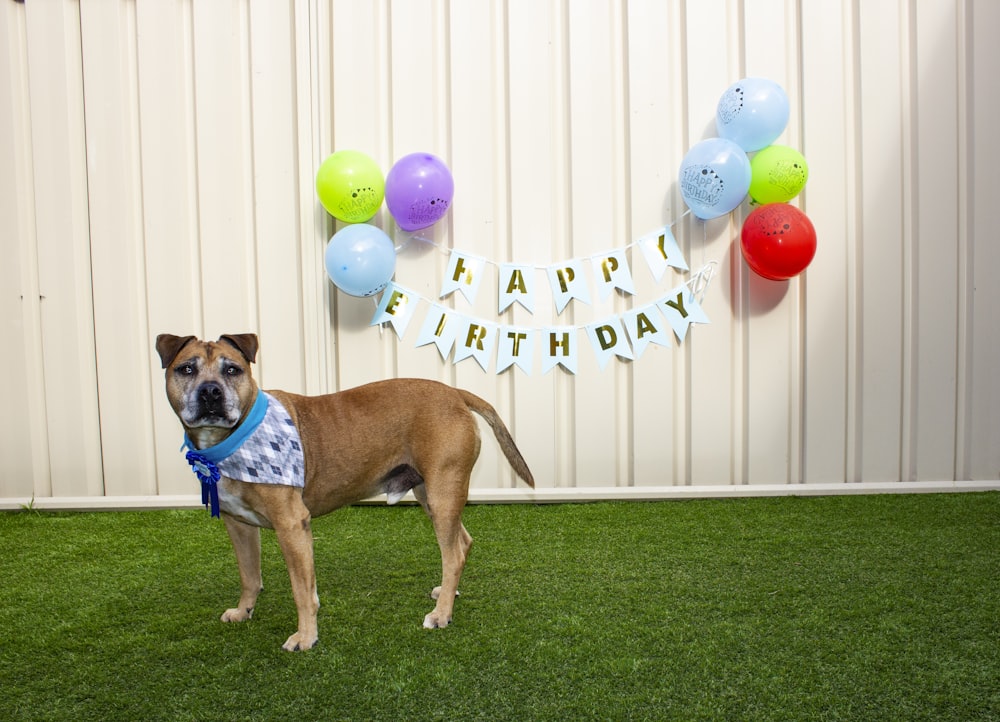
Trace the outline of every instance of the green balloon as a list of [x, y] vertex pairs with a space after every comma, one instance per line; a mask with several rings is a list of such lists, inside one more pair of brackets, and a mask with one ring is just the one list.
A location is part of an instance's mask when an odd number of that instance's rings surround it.
[[748, 194], [759, 204], [784, 203], [789, 201], [799, 194], [808, 179], [808, 166], [802, 154], [790, 147], [779, 145], [771, 145], [756, 153], [751, 160], [751, 181]]
[[316, 191], [320, 201], [326, 210], [337, 219], [349, 223], [360, 223], [370, 220], [377, 212], [384, 199], [384, 176], [375, 161], [364, 153], [351, 150], [342, 150], [332, 154], [323, 161], [316, 175]]

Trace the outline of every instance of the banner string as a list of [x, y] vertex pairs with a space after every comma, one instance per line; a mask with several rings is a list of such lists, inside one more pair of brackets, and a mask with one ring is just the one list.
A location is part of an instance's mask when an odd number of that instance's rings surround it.
[[[396, 233], [403, 236], [403, 241], [394, 247], [397, 254], [408, 247], [414, 241], [418, 241], [434, 247], [443, 255], [449, 255], [458, 249], [447, 247], [422, 233], [428, 229], [422, 229], [417, 231]], [[688, 208], [684, 213], [670, 223], [657, 228], [673, 228], [692, 212]], [[502, 264], [484, 257], [469, 253], [462, 253], [467, 256], [481, 258], [483, 262], [499, 268]], [[551, 265], [527, 264], [521, 264], [539, 271], [544, 271]], [[616, 247], [626, 251], [638, 245], [640, 240], [634, 240], [624, 246]], [[704, 258], [704, 250], [705, 244], [703, 239], [702, 249]], [[574, 257], [583, 258], [587, 255]]]
[[[707, 241], [707, 230], [702, 222], [702, 235], [701, 254], [703, 263], [701, 268], [690, 276], [682, 285], [689, 289], [693, 298], [700, 304], [704, 301], [717, 269], [717, 260], [705, 261]], [[455, 252], [467, 257], [476, 257], [484, 263], [500, 268], [502, 264], [487, 258], [468, 253], [443, 245], [423, 233], [426, 229], [405, 233], [403, 242], [395, 246], [397, 254], [404, 250], [414, 241], [430, 245], [443, 255], [449, 256]], [[692, 211], [689, 209], [667, 225], [659, 228], [672, 228], [682, 221]], [[408, 291], [411, 295], [432, 305], [437, 305], [437, 301], [412, 291]], [[558, 327], [581, 331], [594, 324], [563, 325]], [[550, 266], [534, 264], [521, 264], [526, 268], [531, 268], [537, 271], [546, 271]], [[645, 236], [618, 248], [624, 251], [635, 247]], [[383, 334], [387, 320], [377, 324], [380, 336]], [[376, 295], [371, 298], [377, 311], [381, 302]], [[453, 310], [459, 316], [466, 316], [461, 311]], [[504, 325], [493, 322], [484, 321], [493, 325]]]
[[[715, 275], [718, 262], [712, 259], [681, 285], [688, 287], [698, 304], [702, 304], [707, 293], [709, 286]], [[581, 331], [593, 325], [593, 323], [571, 325], [545, 324], [546, 328], [554, 325], [560, 328]], [[438, 305], [435, 301], [415, 292], [407, 290], [418, 302], [422, 300], [433, 306]], [[386, 320], [376, 324], [381, 337], [389, 321]], [[377, 312], [381, 302], [377, 296], [373, 296], [372, 300]], [[496, 326], [510, 325], [483, 320], [483, 322]], [[459, 316], [464, 317], [468, 315], [453, 309], [448, 309]]]

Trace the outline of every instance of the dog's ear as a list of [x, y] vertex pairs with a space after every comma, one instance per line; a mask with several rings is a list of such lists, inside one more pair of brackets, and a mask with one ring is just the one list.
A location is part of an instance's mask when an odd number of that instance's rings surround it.
[[196, 337], [191, 335], [180, 337], [169, 334], [159, 334], [156, 339], [155, 347], [161, 359], [162, 368], [167, 368], [180, 351], [185, 345]]
[[259, 345], [257, 335], [252, 333], [245, 334], [225, 334], [219, 337], [219, 341], [229, 343], [242, 353], [248, 362], [254, 363]]

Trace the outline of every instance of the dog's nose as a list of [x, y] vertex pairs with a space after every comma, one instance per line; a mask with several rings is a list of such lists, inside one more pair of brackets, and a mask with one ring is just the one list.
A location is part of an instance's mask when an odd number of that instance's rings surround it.
[[224, 395], [221, 385], [213, 382], [202, 384], [198, 391], [198, 399], [201, 405], [209, 408], [218, 407], [222, 402]]

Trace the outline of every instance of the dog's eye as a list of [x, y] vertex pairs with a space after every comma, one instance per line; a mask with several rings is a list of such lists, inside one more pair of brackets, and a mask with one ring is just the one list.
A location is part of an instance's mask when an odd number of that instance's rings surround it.
[[193, 375], [195, 373], [195, 369], [193, 364], [184, 364], [176, 368], [176, 372], [180, 375], [187, 376]]
[[234, 377], [240, 375], [243, 371], [237, 366], [229, 366], [225, 369], [224, 373], [228, 376]]

